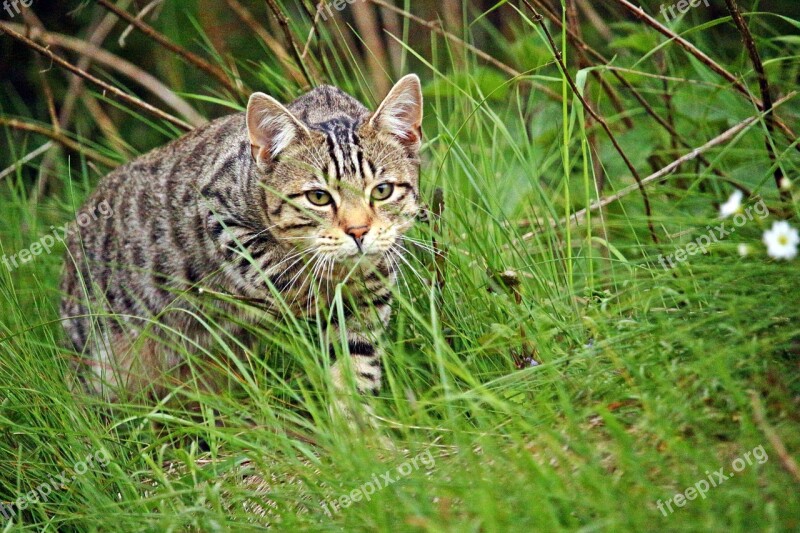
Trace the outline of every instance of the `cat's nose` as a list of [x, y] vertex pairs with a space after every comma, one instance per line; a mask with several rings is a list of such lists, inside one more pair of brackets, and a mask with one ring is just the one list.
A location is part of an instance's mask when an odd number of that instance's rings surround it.
[[348, 227], [345, 232], [354, 239], [359, 249], [362, 249], [363, 239], [369, 230], [369, 226], [365, 225], [360, 225], [362, 226]]

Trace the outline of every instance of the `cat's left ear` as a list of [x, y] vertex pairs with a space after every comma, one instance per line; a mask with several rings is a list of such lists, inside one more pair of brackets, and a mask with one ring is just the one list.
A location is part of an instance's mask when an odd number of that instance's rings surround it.
[[421, 142], [421, 127], [423, 116], [423, 97], [419, 78], [413, 74], [409, 74], [398, 81], [375, 112], [370, 120], [370, 124], [381, 132], [390, 134], [402, 143], [411, 153], [416, 154], [419, 150]]
[[273, 98], [263, 93], [257, 92], [250, 96], [247, 108], [246, 119], [249, 139], [251, 144], [253, 158], [259, 164], [268, 164], [294, 142], [311, 135], [308, 129], [285, 107]]

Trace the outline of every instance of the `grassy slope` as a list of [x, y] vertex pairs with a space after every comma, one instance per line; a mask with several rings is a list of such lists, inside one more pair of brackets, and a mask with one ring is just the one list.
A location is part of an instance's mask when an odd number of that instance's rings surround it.
[[[65, 367], [56, 312], [59, 254], [44, 255], [14, 273], [0, 272], [0, 501], [11, 501], [98, 450], [107, 450], [111, 462], [82, 475], [23, 513], [19, 527], [90, 530], [215, 530], [280, 524], [279, 529], [468, 531], [593, 530], [796, 530], [800, 525], [800, 502], [794, 482], [754, 419], [750, 390], [761, 398], [770, 424], [796, 458], [800, 449], [798, 426], [798, 263], [774, 263], [757, 248], [764, 222], [755, 221], [704, 256], [694, 256], [673, 273], [664, 271], [655, 259], [703, 233], [730, 189], [691, 168], [651, 190], [659, 233], [687, 233], [656, 248], [649, 244], [639, 198], [634, 193], [586, 226], [544, 231], [522, 242], [519, 222], [585, 207], [590, 180], [580, 145], [586, 134], [574, 115], [526, 89], [493, 84], [494, 77], [473, 66], [454, 76], [426, 70], [428, 107], [425, 183], [426, 198], [439, 186], [447, 199], [441, 234], [448, 256], [442, 302], [407, 267], [387, 357], [387, 385], [375, 404], [385, 428], [356, 435], [326, 413], [325, 365], [316, 328], [285, 322], [266, 327], [263, 357], [253, 357], [234, 371], [245, 393], [202, 398], [207, 408], [199, 418], [174, 407], [116, 406], [107, 411], [70, 397], [64, 385]], [[15, 253], [70, 216], [68, 192], [32, 210], [18, 175], [2, 183], [0, 240], [4, 253]], [[740, 98], [703, 86], [681, 87], [674, 102], [681, 131], [697, 145], [753, 112]], [[715, 152], [718, 168], [774, 198], [759, 125], [728, 148]], [[665, 518], [654, 505], [702, 479], [761, 444], [769, 456]], [[429, 449], [436, 460], [330, 518], [320, 507]], [[640, 168], [668, 142], [646, 119], [636, 113], [637, 131], [619, 137]], [[629, 184], [620, 161], [604, 144], [600, 152], [613, 190]], [[713, 80], [701, 67], [688, 67], [679, 52], [670, 51], [673, 75]], [[488, 275], [509, 269], [519, 273], [519, 301]], [[512, 357], [532, 346], [541, 365], [517, 371]], [[411, 263], [421, 277], [431, 279], [431, 258], [421, 251]], [[76, 195], [97, 177], [87, 168], [71, 179]], [[433, 66], [453, 63], [441, 47], [421, 59]], [[789, 175], [797, 174], [798, 156], [787, 149], [781, 162]], [[525, 44], [546, 58], [534, 30], [525, 28]], [[751, 243], [759, 251], [744, 259], [735, 254], [738, 242]], [[429, 242], [431, 235], [421, 226], [414, 237]], [[220, 351], [236, 341], [220, 337]], [[564, 136], [569, 141], [568, 161], [562, 151]], [[710, 185], [704, 194], [696, 190], [703, 179]], [[679, 177], [686, 180], [688, 191], [675, 186]], [[640, 78], [638, 82], [655, 90], [659, 85]], [[178, 395], [198, 397], [191, 386]], [[551, 66], [536, 73], [557, 76]], [[795, 103], [785, 116], [798, 116]]]

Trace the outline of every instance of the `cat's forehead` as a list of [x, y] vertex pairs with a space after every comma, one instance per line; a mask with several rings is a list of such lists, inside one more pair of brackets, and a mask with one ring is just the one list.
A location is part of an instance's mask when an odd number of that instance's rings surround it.
[[326, 167], [321, 170], [337, 181], [347, 181], [356, 180], [360, 182], [369, 181], [373, 176], [372, 164], [365, 157], [364, 144], [358, 130], [362, 124], [362, 120], [344, 116], [339, 117], [317, 124], [312, 125], [311, 128], [320, 132], [325, 136], [326, 149], [329, 157]]

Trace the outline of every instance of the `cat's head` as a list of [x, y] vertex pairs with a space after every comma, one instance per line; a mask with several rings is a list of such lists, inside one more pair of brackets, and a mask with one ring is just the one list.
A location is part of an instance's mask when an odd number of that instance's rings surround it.
[[365, 111], [358, 116], [340, 116], [321, 123], [308, 124], [274, 99], [262, 93], [251, 95], [247, 111], [247, 126], [253, 156], [261, 173], [270, 230], [281, 242], [342, 262], [359, 259], [377, 263], [412, 225], [418, 212], [419, 158], [423, 106], [420, 82], [416, 75], [407, 75], [397, 83], [374, 113]]

